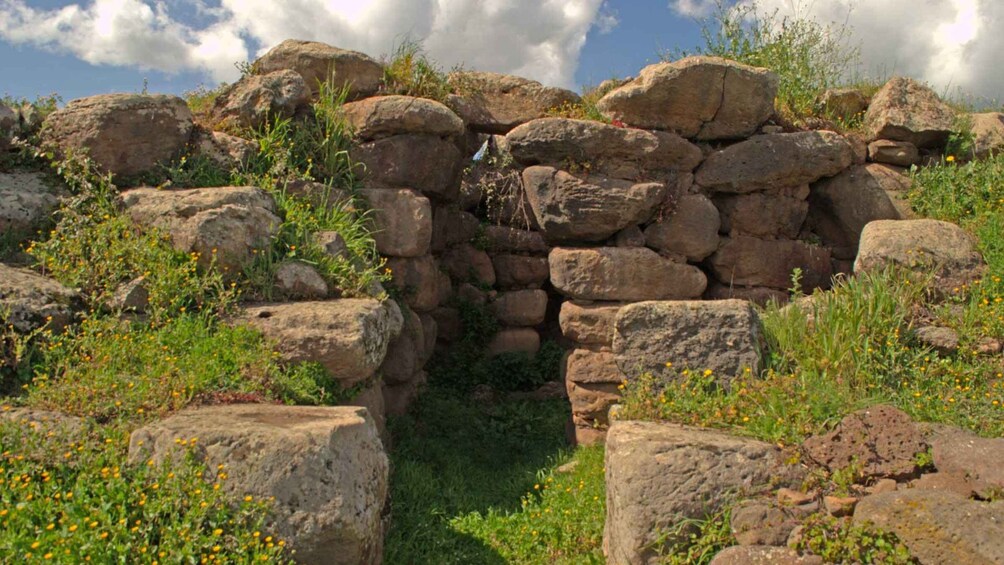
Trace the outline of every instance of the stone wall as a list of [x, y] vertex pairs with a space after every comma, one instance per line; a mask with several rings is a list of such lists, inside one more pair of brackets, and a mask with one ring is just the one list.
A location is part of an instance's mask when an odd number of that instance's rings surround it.
[[[820, 101], [834, 113], [865, 113], [864, 135], [796, 129], [781, 123], [772, 108], [779, 81], [772, 72], [706, 56], [647, 66], [637, 77], [612, 90], [597, 104], [609, 123], [546, 116], [553, 107], [580, 101], [576, 94], [516, 77], [486, 73], [455, 73], [449, 77], [458, 92], [441, 101], [378, 93], [380, 64], [365, 55], [310, 42], [287, 41], [262, 58], [253, 74], [227, 89], [215, 103], [212, 120], [219, 125], [259, 125], [266, 116], [299, 116], [317, 93], [316, 83], [329, 69], [351, 93], [341, 112], [356, 136], [351, 151], [376, 228], [375, 240], [404, 304], [379, 341], [387, 356], [361, 353], [368, 374], [376, 361], [374, 397], [392, 414], [404, 411], [425, 380], [424, 367], [437, 347], [447, 347], [462, 334], [458, 301], [485, 304], [502, 326], [489, 351], [536, 353], [543, 339], [558, 338], [568, 351], [563, 370], [578, 442], [603, 438], [608, 408], [618, 399], [618, 384], [636, 374], [619, 349], [614, 320], [624, 305], [653, 300], [785, 299], [794, 283], [807, 292], [828, 286], [833, 275], [851, 272], [861, 232], [869, 221], [910, 217], [901, 195], [909, 186], [902, 167], [923, 162], [943, 149], [954, 115], [929, 89], [907, 79], [893, 79], [869, 101], [856, 92], [831, 91]], [[74, 101], [48, 118], [45, 137], [65, 150], [83, 149], [124, 184], [190, 148], [223, 164], [238, 162], [250, 149], [244, 139], [194, 126], [190, 110], [175, 96], [107, 95]], [[167, 227], [185, 251], [220, 251], [219, 263], [238, 268], [251, 248], [267, 239], [276, 220], [270, 196], [255, 188], [170, 191], [169, 197], [140, 187], [123, 195], [135, 220]], [[300, 264], [286, 269], [286, 299], [293, 302], [332, 298]], [[25, 109], [2, 109], [0, 126], [6, 134], [31, 126]], [[980, 148], [991, 151], [1004, 122], [986, 115]], [[283, 316], [270, 313], [254, 323], [288, 337], [295, 328], [275, 328]]]

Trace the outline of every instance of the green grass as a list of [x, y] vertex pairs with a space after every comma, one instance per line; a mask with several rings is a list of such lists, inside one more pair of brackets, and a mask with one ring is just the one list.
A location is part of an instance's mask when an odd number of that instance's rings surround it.
[[[432, 387], [418, 401], [408, 416], [390, 421], [393, 440], [391, 489], [392, 523], [386, 539], [385, 563], [394, 564], [602, 563], [601, 546], [604, 509], [602, 448], [581, 449], [570, 454], [563, 432], [569, 408], [565, 400], [478, 403], [454, 391]], [[570, 472], [558, 472], [557, 467], [571, 460], [578, 461]]]
[[[359, 197], [355, 166], [348, 155], [352, 134], [338, 111], [347, 94], [347, 89], [337, 90], [321, 85], [319, 100], [313, 104], [313, 117], [305, 122], [283, 119], [270, 121], [260, 130], [248, 132], [259, 148], [257, 155], [242, 170], [235, 172], [235, 184], [259, 186], [273, 193], [283, 221], [268, 250], [260, 255], [246, 273], [249, 284], [245, 290], [259, 299], [271, 299], [276, 267], [286, 259], [309, 262], [343, 296], [370, 296], [375, 283], [386, 282], [389, 278], [372, 236], [373, 226], [364, 202]], [[346, 242], [347, 256], [332, 257], [323, 251], [314, 238], [318, 231], [337, 231]], [[306, 197], [292, 194], [285, 189], [290, 181], [305, 180], [322, 183], [326, 188], [325, 194]]]
[[[950, 162], [914, 171], [910, 203], [922, 215], [959, 223], [976, 236], [989, 267], [987, 275], [969, 287], [957, 288], [944, 302], [930, 303], [919, 281], [898, 271], [874, 273], [841, 282], [830, 292], [816, 294], [809, 308], [767, 308], [762, 317], [771, 355], [764, 375], [741, 375], [727, 391], [714, 385], [714, 376], [690, 371], [669, 385], [646, 376], [627, 384], [625, 417], [657, 418], [728, 429], [767, 440], [791, 444], [827, 428], [853, 410], [880, 403], [892, 403], [919, 420], [954, 424], [988, 436], [1004, 436], [1004, 377], [998, 357], [981, 354], [980, 347], [987, 339], [1000, 339], [1004, 331], [1004, 157], [960, 165]], [[925, 308], [937, 324], [953, 328], [961, 338], [958, 352], [940, 355], [917, 341], [914, 312]]]
[[385, 94], [395, 94], [426, 98], [442, 102], [453, 92], [446, 74], [425, 53], [420, 42], [409, 40], [405, 40], [393, 49], [393, 53], [384, 59], [384, 74], [381, 92]]
[[67, 333], [50, 337], [42, 349], [31, 385], [26, 384], [24, 403], [31, 406], [92, 418], [101, 423], [123, 423], [131, 427], [166, 415], [193, 403], [227, 401], [259, 401], [286, 402], [305, 399], [316, 399], [312, 403], [333, 404], [335, 397], [327, 396], [321, 390], [335, 390], [334, 383], [310, 365], [283, 366], [266, 341], [251, 328], [224, 326], [204, 314], [181, 314], [161, 325], [119, 321], [109, 317], [88, 318]]
[[[21, 336], [0, 316], [0, 389], [15, 394], [4, 402], [82, 416], [87, 432], [72, 437], [34, 432], [18, 424], [2, 423], [0, 440], [0, 554], [26, 562], [49, 560], [66, 563], [143, 561], [184, 562], [190, 559], [234, 563], [289, 560], [280, 543], [261, 531], [268, 505], [225, 498], [214, 483], [225, 478], [191, 460], [166, 467], [125, 464], [129, 432], [146, 423], [193, 404], [220, 402], [280, 402], [306, 404], [337, 404], [354, 391], [342, 391], [320, 365], [312, 363], [283, 364], [272, 345], [254, 330], [222, 323], [242, 299], [270, 297], [271, 279], [263, 274], [283, 260], [295, 259], [312, 263], [344, 296], [370, 296], [372, 283], [385, 278], [366, 216], [354, 198], [338, 204], [286, 194], [286, 183], [305, 178], [351, 194], [356, 186], [346, 148], [348, 137], [336, 113], [343, 96], [327, 92], [304, 121], [273, 121], [254, 137], [260, 152], [243, 170], [220, 171], [207, 160], [188, 156], [154, 176], [173, 188], [254, 184], [274, 193], [283, 222], [266, 253], [238, 281], [225, 280], [214, 266], [201, 267], [196, 256], [175, 251], [161, 232], [134, 225], [116, 204], [118, 190], [110, 176], [99, 174], [88, 159], [72, 155], [53, 164], [53, 171], [73, 193], [56, 214], [54, 226], [30, 242], [4, 241], [5, 253], [24, 248], [36, 262], [35, 269], [83, 292], [86, 308], [78, 324], [59, 335], [44, 328]], [[123, 318], [106, 303], [119, 284], [143, 275], [151, 299], [144, 316]], [[313, 239], [317, 230], [337, 230], [347, 242], [348, 256], [336, 259], [322, 254]]]
[[290, 562], [282, 541], [272, 538], [263, 529], [268, 503], [247, 498], [236, 504], [221, 492], [219, 482], [226, 479], [225, 468], [210, 473], [190, 457], [172, 465], [124, 465], [129, 436], [118, 430], [89, 426], [82, 432], [56, 426], [29, 427], [15, 420], [0, 421], [0, 553], [8, 562], [31, 563], [197, 562], [200, 558], [225, 563]]

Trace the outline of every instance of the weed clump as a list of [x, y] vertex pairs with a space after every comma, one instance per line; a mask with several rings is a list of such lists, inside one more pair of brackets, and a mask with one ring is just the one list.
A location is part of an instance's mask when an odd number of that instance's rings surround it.
[[405, 40], [395, 48], [390, 56], [385, 58], [383, 83], [381, 89], [381, 93], [404, 95], [432, 99], [443, 103], [453, 91], [446, 74], [425, 53], [420, 42], [412, 40]]

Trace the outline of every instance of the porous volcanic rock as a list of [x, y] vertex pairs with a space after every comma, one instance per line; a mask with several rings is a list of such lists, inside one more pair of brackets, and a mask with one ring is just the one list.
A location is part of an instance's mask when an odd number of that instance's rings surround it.
[[695, 183], [714, 192], [743, 193], [772, 188], [798, 186], [811, 183], [823, 177], [835, 175], [854, 163], [854, 151], [850, 142], [839, 134], [828, 131], [807, 131], [803, 132], [761, 135], [729, 146], [708, 156], [695, 174]]
[[627, 375], [637, 375], [646, 372], [672, 379], [677, 378], [683, 369], [698, 371], [711, 370], [719, 382], [726, 384], [747, 370], [759, 375], [763, 343], [758, 316], [750, 303], [742, 300], [721, 300], [717, 301], [653, 301], [630, 304], [621, 308], [616, 315], [613, 348], [620, 370]]
[[133, 94], [104, 94], [74, 100], [48, 116], [43, 127], [43, 138], [56, 144], [62, 152], [86, 153], [102, 170], [114, 174], [120, 184], [145, 173], [157, 172], [159, 166], [181, 155], [190, 139], [194, 125], [192, 114], [184, 100], [176, 96]]
[[312, 96], [317, 97], [321, 83], [328, 82], [333, 91], [337, 92], [344, 88], [348, 88], [347, 99], [352, 100], [372, 95], [379, 89], [383, 79], [383, 66], [367, 55], [359, 52], [342, 49], [318, 42], [288, 39], [273, 48], [254, 63], [253, 67], [260, 75], [286, 69], [294, 70], [301, 75]]
[[648, 248], [553, 248], [549, 255], [550, 277], [552, 283], [558, 291], [570, 298], [584, 300], [628, 301], [696, 298], [704, 292], [708, 280], [701, 270], [694, 266], [678, 263], [660, 256]]
[[128, 458], [133, 465], [148, 461], [181, 460], [186, 450], [180, 443], [192, 441], [195, 458], [211, 469], [220, 469], [228, 475], [221, 487], [234, 498], [271, 499], [268, 527], [296, 551], [296, 560], [301, 563], [326, 563], [346, 565], [376, 565], [382, 562], [383, 532], [383, 511], [388, 492], [389, 464], [373, 420], [365, 409], [353, 407], [318, 407], [245, 404], [203, 407], [186, 410], [132, 432]]
[[321, 364], [336, 381], [346, 388], [361, 382], [372, 376], [383, 362], [390, 342], [402, 332], [403, 314], [392, 301], [383, 303], [372, 299], [340, 299], [336, 300], [254, 305], [245, 307], [234, 322], [251, 325], [276, 343], [277, 351], [289, 362], [316, 362]]
[[239, 273], [253, 258], [254, 250], [263, 249], [271, 245], [270, 239], [281, 223], [273, 196], [258, 187], [222, 187], [170, 190], [143, 187], [121, 193], [121, 201], [127, 215], [139, 225], [155, 227], [168, 235], [177, 250], [198, 254], [198, 262], [204, 269], [214, 265], [229, 276]]
[[874, 95], [865, 117], [865, 129], [871, 139], [885, 139], [908, 142], [920, 148], [943, 147], [953, 128], [956, 116], [951, 107], [941, 100], [935, 92], [928, 87], [912, 79], [904, 77], [893, 77]]

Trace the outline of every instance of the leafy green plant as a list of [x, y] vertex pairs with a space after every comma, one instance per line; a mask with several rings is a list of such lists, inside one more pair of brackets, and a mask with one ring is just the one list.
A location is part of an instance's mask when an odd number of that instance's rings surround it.
[[192, 113], [194, 119], [196, 123], [210, 128], [217, 124], [212, 123], [211, 116], [212, 110], [216, 101], [219, 97], [230, 86], [226, 83], [222, 83], [214, 88], [209, 88], [203, 85], [199, 85], [195, 89], [185, 92], [183, 97]]
[[183, 155], [179, 160], [163, 168], [164, 180], [160, 188], [194, 188], [227, 186], [235, 184], [235, 171], [223, 170], [218, 163], [211, 158], [201, 154]]
[[105, 563], [138, 560], [152, 562], [185, 562], [198, 559], [220, 562], [245, 563], [266, 561], [291, 562], [284, 542], [264, 532], [269, 503], [249, 497], [235, 503], [219, 489], [226, 477], [226, 468], [210, 472], [190, 455], [177, 463], [125, 465], [128, 434], [90, 430], [85, 435], [65, 429], [33, 428], [16, 421], [0, 421], [0, 554], [16, 562]]
[[394, 51], [384, 62], [384, 75], [381, 90], [385, 93], [427, 98], [443, 102], [452, 91], [447, 76], [425, 53], [419, 41], [405, 40], [395, 47]]
[[[247, 284], [245, 290], [250, 296], [271, 299], [276, 268], [285, 260], [303, 261], [315, 267], [334, 289], [338, 289], [343, 296], [370, 296], [376, 284], [389, 280], [384, 261], [379, 255], [372, 235], [373, 227], [363, 202], [357, 195], [356, 165], [351, 161], [348, 150], [352, 142], [352, 135], [339, 110], [347, 95], [347, 89], [334, 89], [322, 82], [310, 119], [303, 121], [284, 119], [271, 120], [250, 135], [258, 145], [258, 153], [236, 175], [239, 183], [259, 186], [271, 192], [275, 198], [283, 221], [269, 248], [261, 251], [246, 272]], [[323, 231], [336, 231], [344, 240], [348, 251], [342, 256], [331, 256], [317, 243], [316, 234]], [[318, 182], [324, 186], [305, 195], [288, 190], [289, 183], [302, 180]]]
[[615, 79], [611, 79], [595, 87], [584, 88], [579, 102], [574, 104], [566, 102], [556, 108], [552, 108], [547, 111], [548, 116], [574, 119], [598, 121], [604, 123], [611, 123], [611, 119], [603, 115], [597, 107], [599, 100], [618, 86], [622, 82]]
[[11, 322], [11, 308], [0, 306], [0, 395], [17, 393], [31, 380], [33, 368], [41, 354], [39, 345], [53, 334], [45, 325], [27, 332], [19, 332]]
[[148, 311], [153, 321], [158, 322], [180, 312], [198, 310], [225, 311], [235, 302], [236, 292], [214, 268], [204, 272], [198, 266], [198, 256], [176, 251], [156, 229], [139, 230], [116, 206], [117, 190], [109, 175], [96, 174], [93, 163], [88, 159], [70, 155], [56, 164], [56, 170], [75, 195], [65, 202], [57, 212], [57, 224], [44, 239], [29, 244], [25, 251], [34, 257], [42, 271], [68, 286], [81, 289], [88, 300], [91, 309], [102, 309], [120, 284], [144, 276], [150, 304]]
[[884, 531], [869, 523], [857, 523], [847, 518], [835, 518], [821, 514], [816, 514], [803, 523], [804, 530], [795, 547], [798, 551], [809, 552], [819, 556], [829, 563], [853, 563], [895, 565], [901, 564], [906, 565], [916, 563], [905, 546], [894, 533]]
[[26, 386], [25, 402], [31, 406], [92, 418], [100, 422], [143, 422], [182, 408], [192, 403], [224, 401], [231, 397], [252, 400], [327, 404], [340, 400], [340, 389], [315, 365], [283, 367], [269, 344], [258, 333], [247, 327], [222, 326], [205, 314], [180, 314], [155, 326], [141, 323], [120, 321], [111, 317], [91, 317], [63, 334], [51, 336], [40, 353], [30, 387]]
[[[673, 378], [657, 379], [650, 375], [635, 376], [627, 381], [620, 417], [669, 420], [694, 425], [731, 428], [735, 432], [790, 445], [823, 430], [854, 410], [881, 403], [892, 403], [918, 419], [952, 423], [992, 435], [1001, 430], [1001, 372], [976, 355], [944, 359], [913, 339], [911, 313], [924, 297], [923, 286], [899, 271], [873, 272], [839, 282], [832, 291], [814, 295], [809, 303], [797, 303], [787, 307], [769, 306], [761, 317], [769, 348], [768, 366], [761, 376], [749, 372], [735, 376], [727, 389], [717, 384], [718, 377], [707, 371], [677, 370]], [[1001, 301], [983, 297], [979, 303], [985, 317]]]
[[[694, 54], [722, 57], [750, 65], [769, 68], [777, 73], [780, 79], [777, 101], [778, 109], [790, 118], [797, 119], [813, 115], [816, 98], [823, 90], [839, 85], [857, 63], [859, 56], [858, 48], [849, 45], [850, 31], [845, 25], [820, 23], [807, 17], [780, 16], [778, 12], [767, 12], [756, 2], [734, 4], [718, 0], [713, 15], [701, 23], [704, 44], [693, 53], [680, 50], [661, 54], [663, 60], [672, 60]], [[797, 1], [794, 12], [799, 13], [804, 4]]]
[[945, 149], [945, 155], [953, 157], [953, 161], [957, 158], [968, 158], [974, 155], [975, 149], [975, 136], [972, 131], [973, 124], [971, 114], [960, 111], [957, 115]]
[[710, 563], [716, 554], [727, 547], [735, 544], [735, 540], [731, 532], [730, 523], [731, 507], [726, 507], [704, 519], [691, 519], [681, 520], [669, 531], [662, 534], [654, 546], [659, 552], [660, 557], [658, 562], [665, 565], [700, 565]]
[[520, 167], [515, 166], [511, 155], [507, 152], [497, 152], [489, 145], [489, 150], [481, 160], [474, 163], [465, 169], [461, 180], [462, 192], [480, 195], [479, 215], [498, 225], [508, 225], [525, 229], [529, 227], [531, 210], [527, 208]]

